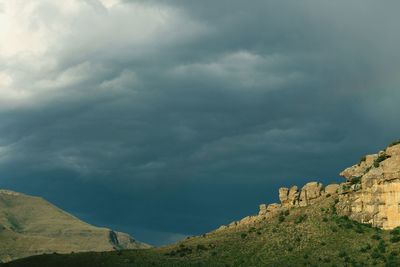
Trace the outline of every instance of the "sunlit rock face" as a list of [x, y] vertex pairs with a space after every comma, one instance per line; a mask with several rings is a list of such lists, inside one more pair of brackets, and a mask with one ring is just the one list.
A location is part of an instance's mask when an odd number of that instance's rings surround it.
[[364, 223], [369, 223], [377, 227], [385, 229], [391, 229], [400, 226], [400, 144], [394, 144], [385, 150], [373, 155], [368, 155], [358, 164], [348, 168], [340, 174], [347, 179], [347, 182], [342, 184], [339, 190], [339, 203], [337, 204], [338, 212], [343, 215], [347, 215], [351, 218]]
[[279, 197], [280, 203], [262, 204], [259, 207], [259, 214], [252, 216], [248, 216], [238, 221], [235, 221], [226, 226], [222, 226], [217, 230], [223, 230], [229, 228], [245, 227], [251, 225], [255, 222], [273, 217], [278, 214], [294, 208], [300, 208], [312, 205], [324, 198], [335, 198], [336, 210], [339, 215], [348, 216], [352, 219], [364, 223], [368, 223], [376, 227], [387, 229], [391, 229], [400, 226], [400, 142], [397, 142], [376, 154], [368, 155], [362, 158], [359, 163], [344, 170], [340, 175], [346, 178], [346, 181], [340, 184], [331, 184], [324, 187], [320, 182], [310, 182], [306, 184], [300, 189], [296, 186], [289, 188], [283, 187], [279, 189]]

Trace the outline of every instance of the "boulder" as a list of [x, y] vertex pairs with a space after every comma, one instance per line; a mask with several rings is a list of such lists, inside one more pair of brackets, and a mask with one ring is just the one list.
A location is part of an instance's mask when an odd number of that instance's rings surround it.
[[284, 205], [288, 203], [288, 197], [289, 189], [284, 187], [279, 189], [279, 198], [282, 205]]
[[273, 204], [269, 204], [267, 207], [267, 212], [273, 212], [281, 208], [281, 205], [276, 203], [271, 203]]
[[301, 206], [305, 206], [309, 205], [311, 200], [315, 199], [321, 196], [322, 187], [323, 187], [321, 183], [315, 182], [310, 182], [303, 186], [303, 187], [300, 193], [299, 201], [299, 205]]
[[259, 207], [259, 213], [257, 214], [262, 215], [266, 215], [267, 211], [267, 207], [266, 204], [260, 204]]
[[332, 195], [337, 193], [340, 186], [338, 185], [340, 184], [329, 184], [331, 185], [327, 185], [324, 190], [326, 194], [328, 194]]
[[292, 186], [289, 191], [288, 196], [288, 201], [290, 205], [297, 205], [298, 203], [299, 196], [298, 187], [296, 186]]

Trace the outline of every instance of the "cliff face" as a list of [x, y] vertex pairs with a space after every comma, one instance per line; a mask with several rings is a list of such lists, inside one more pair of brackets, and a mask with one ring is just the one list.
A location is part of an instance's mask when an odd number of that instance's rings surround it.
[[400, 226], [400, 144], [394, 144], [384, 150], [379, 152], [378, 154], [368, 155], [358, 164], [344, 170], [341, 175], [347, 179], [347, 182], [342, 184], [339, 190], [339, 203], [337, 204], [338, 212], [362, 223], [369, 223], [377, 227], [385, 229], [391, 229]]
[[338, 214], [347, 216], [354, 220], [363, 223], [367, 223], [373, 226], [385, 229], [391, 229], [400, 226], [400, 142], [397, 142], [377, 154], [368, 155], [362, 158], [359, 163], [344, 170], [340, 175], [346, 178], [346, 181], [340, 184], [333, 184], [325, 186], [318, 182], [309, 182], [300, 189], [296, 185], [289, 188], [279, 188], [279, 195], [280, 203], [275, 203], [267, 205], [261, 203], [258, 215], [248, 216], [238, 221], [233, 222], [226, 226], [221, 226], [219, 230], [228, 228], [246, 226], [255, 222], [266, 219], [279, 213], [292, 208], [310, 206], [324, 198], [331, 197], [335, 198], [337, 203], [336, 208]]

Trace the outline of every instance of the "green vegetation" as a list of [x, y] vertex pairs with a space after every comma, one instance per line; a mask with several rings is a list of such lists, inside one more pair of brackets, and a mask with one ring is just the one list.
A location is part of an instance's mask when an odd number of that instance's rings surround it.
[[388, 146], [390, 147], [400, 144], [400, 139], [394, 141]]
[[399, 243], [393, 241], [400, 237], [400, 228], [389, 231], [380, 230], [354, 221], [347, 217], [341, 217], [336, 213], [335, 200], [331, 197], [321, 199], [321, 201], [311, 206], [292, 209], [289, 214], [285, 211], [279, 212], [268, 219], [245, 225], [209, 233], [202, 236], [189, 238], [175, 244], [163, 247], [143, 250], [126, 250], [121, 252], [79, 253], [67, 255], [56, 254], [37, 256], [19, 260], [1, 266], [17, 267], [21, 266], [60, 267], [82, 266], [89, 267], [102, 266], [106, 267], [159, 266], [205, 266], [335, 266], [400, 266]]
[[354, 185], [352, 184], [357, 184], [361, 183], [361, 176], [356, 176], [358, 177], [352, 177], [350, 181], [351, 184]]
[[385, 154], [381, 154], [383, 155], [379, 155], [377, 159], [376, 158], [373, 164], [373, 165], [375, 168], [379, 167], [380, 163], [381, 162], [385, 160], [391, 156], [389, 156]]
[[358, 165], [360, 166], [362, 162], [365, 162], [366, 160], [366, 156], [363, 156], [360, 160]]

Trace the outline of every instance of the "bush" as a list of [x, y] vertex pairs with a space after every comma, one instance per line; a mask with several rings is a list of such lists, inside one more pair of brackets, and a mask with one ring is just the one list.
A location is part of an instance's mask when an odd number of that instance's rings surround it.
[[346, 251], [342, 251], [339, 253], [339, 257], [343, 258], [347, 256], [347, 255]]
[[198, 251], [203, 250], [207, 250], [207, 247], [203, 246], [205, 245], [199, 244], [196, 246], [196, 248]]
[[250, 227], [248, 231], [250, 233], [257, 231], [256, 230], [256, 228], [254, 227]]
[[378, 249], [374, 249], [371, 253], [371, 257], [374, 259], [380, 258], [381, 256], [380, 251]]
[[377, 160], [376, 158], [373, 164], [373, 166], [377, 168], [378, 166], [379, 168], [380, 162], [381, 162], [387, 159], [388, 158], [389, 158], [391, 157], [385, 154], [381, 154], [383, 155], [378, 156]]
[[394, 236], [390, 238], [390, 242], [395, 243], [399, 242], [400, 240], [400, 236], [396, 236], [398, 235]]
[[304, 214], [296, 218], [295, 223], [298, 224], [302, 222], [306, 219], [307, 216]]
[[352, 177], [350, 181], [351, 184], [354, 185], [352, 184], [357, 184], [361, 183], [361, 176], [356, 176], [358, 177]]
[[366, 161], [366, 156], [364, 156], [360, 159], [359, 166], [361, 163]]
[[283, 213], [280, 213], [278, 219], [279, 223], [281, 223], [285, 221], [285, 217]]
[[374, 236], [373, 234], [371, 238], [376, 240], [380, 240], [381, 238], [381, 236], [379, 234], [375, 233]]
[[242, 233], [241, 236], [242, 239], [244, 239], [248, 236], [247, 235], [246, 233]]
[[328, 218], [327, 217], [323, 217], [322, 221], [323, 219], [323, 222], [328, 222]]
[[284, 216], [288, 216], [290, 212], [288, 211], [290, 210], [285, 210], [283, 213]]
[[393, 229], [390, 231], [391, 236], [392, 235], [400, 235], [400, 227], [397, 227]]
[[378, 243], [378, 248], [380, 252], [385, 253], [386, 251], [386, 245], [384, 241], [385, 240], [380, 240], [379, 245]]
[[399, 139], [397, 140], [396, 140], [389, 145], [389, 147], [390, 147], [400, 144], [400, 139]]

